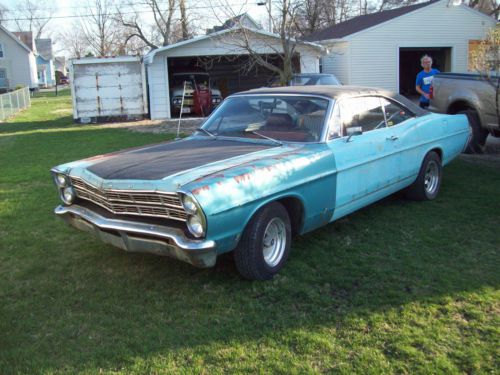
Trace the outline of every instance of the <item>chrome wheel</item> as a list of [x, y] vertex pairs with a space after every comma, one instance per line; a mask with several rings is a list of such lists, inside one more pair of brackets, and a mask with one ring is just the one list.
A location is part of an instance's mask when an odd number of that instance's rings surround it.
[[266, 263], [269, 267], [274, 267], [278, 265], [283, 257], [284, 253], [285, 253], [287, 237], [285, 224], [281, 218], [274, 217], [268, 224], [265, 230], [263, 240], [263, 251], [264, 259]]
[[428, 164], [425, 173], [424, 181], [424, 185], [425, 191], [427, 195], [433, 195], [436, 191], [439, 185], [439, 181], [440, 177], [439, 167], [436, 161], [432, 160]]

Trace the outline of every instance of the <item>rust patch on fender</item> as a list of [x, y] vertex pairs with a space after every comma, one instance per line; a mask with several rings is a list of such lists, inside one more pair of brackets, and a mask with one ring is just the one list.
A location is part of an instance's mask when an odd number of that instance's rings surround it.
[[243, 174], [238, 176], [235, 176], [234, 179], [238, 184], [242, 182], [251, 180], [251, 175], [248, 173]]
[[210, 187], [208, 185], [204, 185], [204, 186], [197, 188], [193, 190], [192, 191], [193, 194], [196, 195], [200, 194], [202, 191], [206, 191], [210, 190]]

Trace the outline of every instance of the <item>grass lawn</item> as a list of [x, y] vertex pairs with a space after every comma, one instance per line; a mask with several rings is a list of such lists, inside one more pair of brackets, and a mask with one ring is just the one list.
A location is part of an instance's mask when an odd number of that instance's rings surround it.
[[55, 99], [52, 92], [33, 99], [32, 107], [0, 127], [0, 374], [151, 373], [348, 373], [498, 373], [500, 352], [500, 170], [459, 160], [445, 168], [441, 195], [434, 202], [418, 203], [392, 197], [294, 241], [290, 260], [284, 270], [271, 282], [249, 282], [241, 280], [230, 257], [223, 257], [214, 269], [200, 270], [169, 258], [127, 253], [111, 247], [69, 227], [52, 214], [59, 201], [48, 170], [54, 165], [97, 154], [160, 141], [172, 136], [72, 124], [71, 100], [67, 91]]

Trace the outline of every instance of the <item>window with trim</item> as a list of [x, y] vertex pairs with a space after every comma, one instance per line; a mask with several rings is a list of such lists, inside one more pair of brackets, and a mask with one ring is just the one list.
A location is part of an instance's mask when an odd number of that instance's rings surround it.
[[4, 54], [3, 45], [4, 44], [0, 43], [0, 58], [4, 58]]
[[382, 103], [385, 111], [386, 121], [388, 127], [394, 126], [403, 122], [410, 118], [416, 116], [406, 108], [399, 104], [385, 98], [381, 98]]
[[347, 129], [351, 128], [364, 132], [362, 133], [386, 127], [382, 103], [379, 97], [367, 96], [365, 97], [360, 97], [345, 99], [340, 102], [341, 120], [344, 131], [344, 135], [347, 135]]

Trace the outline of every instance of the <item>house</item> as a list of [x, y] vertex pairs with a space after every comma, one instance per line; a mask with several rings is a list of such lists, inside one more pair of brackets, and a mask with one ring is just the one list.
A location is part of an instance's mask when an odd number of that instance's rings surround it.
[[470, 51], [477, 41], [484, 39], [489, 29], [495, 26], [496, 20], [453, 0], [438, 0], [357, 17], [309, 35], [304, 40], [318, 43], [328, 48], [330, 53], [322, 58], [321, 65], [322, 72], [335, 74], [344, 84], [380, 87], [408, 95], [415, 94], [415, 76], [421, 70], [420, 59], [425, 53], [433, 57], [434, 67], [442, 71], [467, 72]]
[[[171, 117], [170, 99], [170, 90], [172, 86], [170, 78], [176, 72], [200, 70], [209, 72], [211, 81], [216, 83], [221, 92], [223, 97], [239, 91], [265, 86], [275, 73], [253, 62], [248, 51], [241, 46], [241, 33], [245, 33], [249, 44], [266, 60], [275, 64], [281, 64], [279, 54], [283, 51], [280, 36], [266, 31], [250, 28], [236, 27], [227, 29], [156, 49], [150, 52], [143, 58], [147, 70], [150, 113], [152, 119], [162, 119]], [[325, 53], [324, 48], [317, 44], [306, 42], [297, 42], [295, 49], [295, 56], [293, 62], [296, 71], [314, 73], [319, 72], [319, 57]]]
[[254, 20], [251, 16], [246, 13], [244, 13], [226, 20], [223, 24], [219, 26], [215, 26], [211, 29], [207, 29], [206, 34], [209, 34], [239, 26], [245, 27], [246, 28], [259, 30], [263, 29], [261, 24]]
[[55, 70], [56, 76], [56, 80], [59, 80], [61, 76], [67, 77], [68, 75], [68, 71], [67, 62], [65, 56], [56, 56], [54, 59]]
[[36, 50], [38, 54], [37, 59], [37, 70], [39, 82], [39, 87], [50, 87], [54, 86], [56, 82], [55, 78], [55, 70], [53, 50], [52, 45], [52, 41], [48, 38], [43, 39], [35, 39]]
[[[37, 81], [36, 60], [35, 55], [29, 46], [16, 36], [0, 24], [0, 90], [12, 89], [19, 85], [37, 88]], [[27, 42], [31, 43], [28, 37]]]

